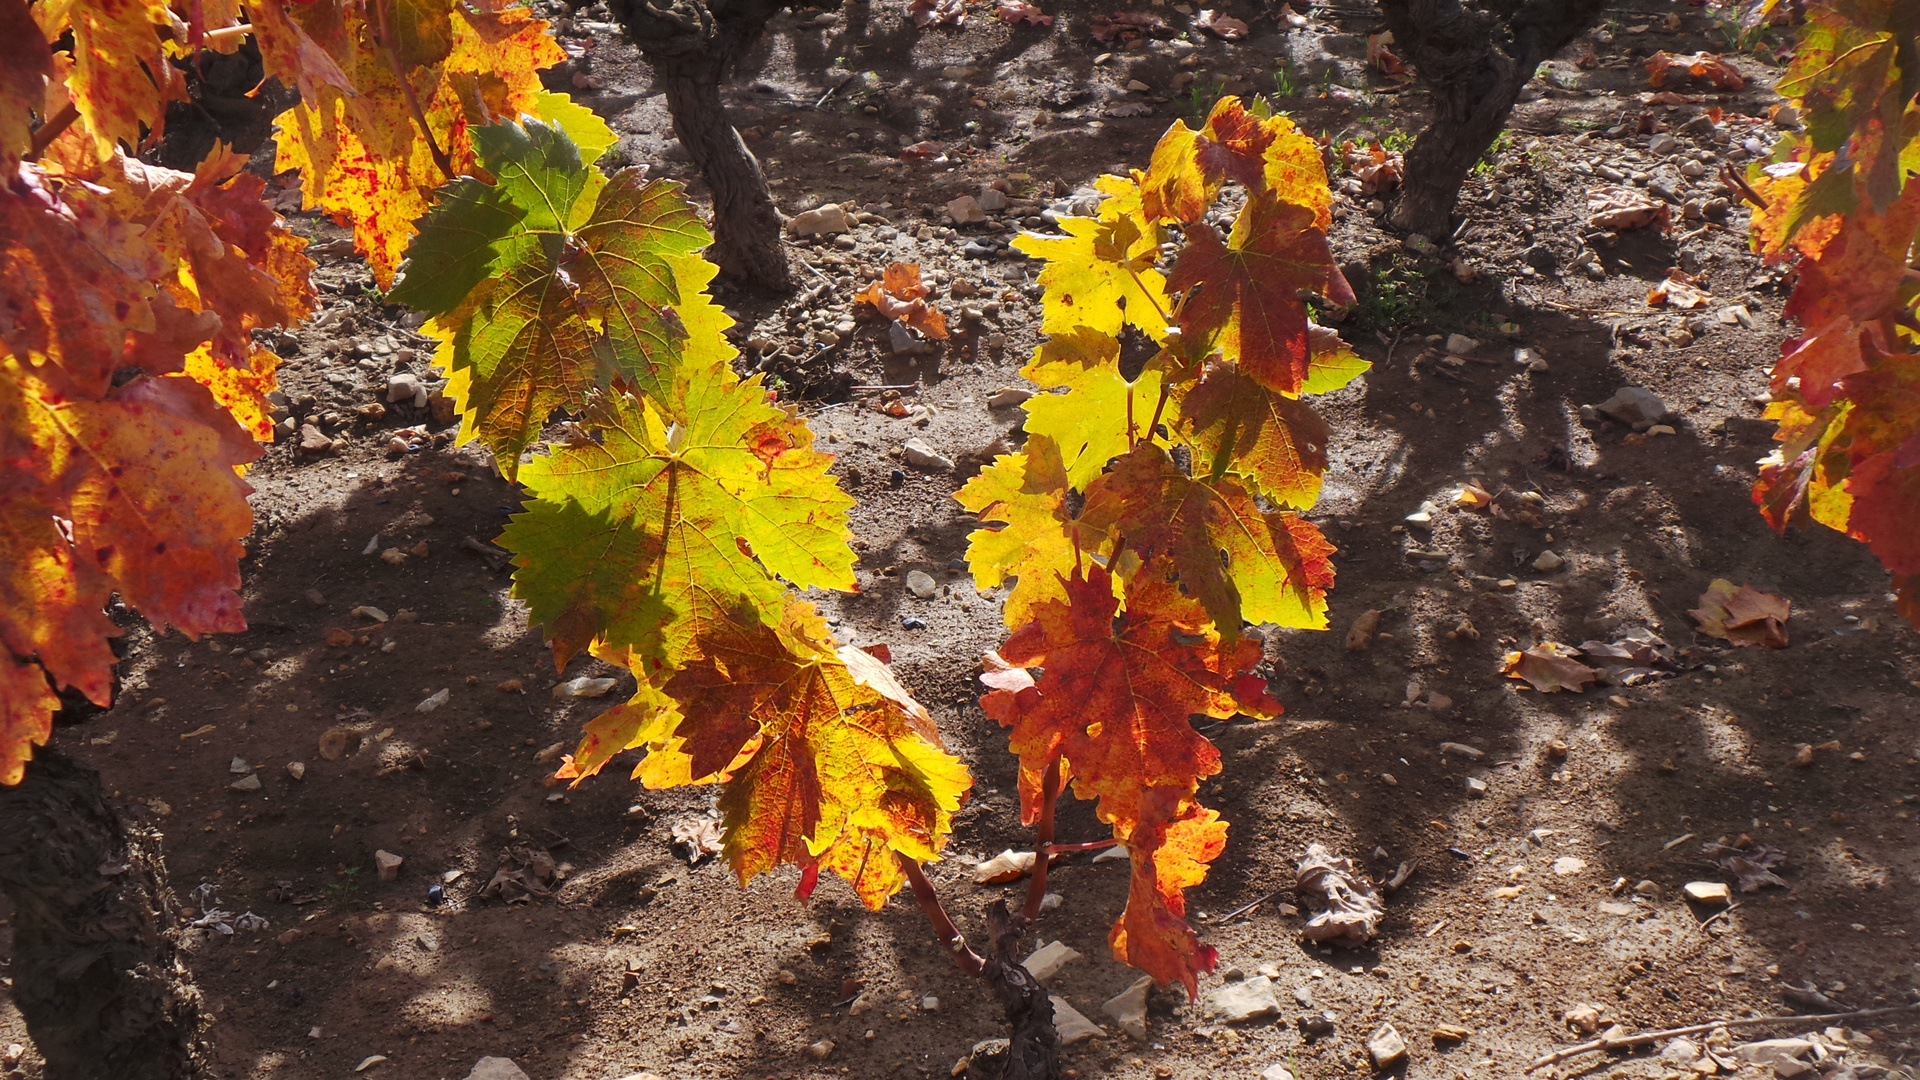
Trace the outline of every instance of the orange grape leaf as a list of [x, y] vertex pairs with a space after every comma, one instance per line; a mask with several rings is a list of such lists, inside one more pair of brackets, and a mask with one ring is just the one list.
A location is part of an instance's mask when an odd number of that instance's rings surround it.
[[871, 283], [854, 297], [855, 301], [868, 303], [887, 319], [905, 323], [929, 338], [945, 340], [948, 336], [945, 315], [927, 302], [928, 289], [921, 281], [918, 264], [896, 262], [889, 265], [881, 280]]
[[650, 672], [673, 670], [693, 654], [694, 639], [749, 609], [777, 619], [783, 591], [774, 574], [799, 587], [854, 588], [846, 513], [852, 502], [826, 472], [832, 458], [812, 449], [808, 427], [767, 402], [759, 379], [741, 382], [717, 361], [687, 381], [685, 420], [672, 421], [649, 399], [613, 394], [591, 406], [584, 421], [595, 430], [523, 465], [519, 478], [537, 498], [508, 524], [502, 543], [516, 554], [515, 593], [530, 604], [534, 621], [543, 623], [558, 665], [598, 638], [639, 653]]
[[1524, 651], [1508, 652], [1501, 672], [1511, 678], [1527, 681], [1536, 690], [1547, 692], [1566, 690], [1578, 693], [1599, 677], [1598, 672], [1574, 659], [1576, 651], [1553, 642], [1546, 642]]
[[[1227, 825], [1215, 811], [1184, 799], [1176, 804], [1181, 808], [1170, 821], [1155, 812], [1120, 836], [1129, 850], [1131, 875], [1127, 906], [1109, 932], [1110, 948], [1115, 959], [1151, 974], [1159, 983], [1182, 982], [1191, 998], [1197, 997], [1197, 976], [1215, 969], [1218, 950], [1201, 942], [1185, 918], [1184, 890], [1203, 882], [1208, 866], [1225, 848]], [[1174, 800], [1163, 790], [1154, 792], [1153, 808]]]
[[1784, 648], [1789, 644], [1785, 624], [1790, 615], [1791, 605], [1786, 599], [1744, 585], [1737, 588], [1725, 579], [1715, 579], [1700, 599], [1700, 607], [1688, 612], [1699, 622], [1701, 632], [1744, 646], [1762, 645], [1772, 648]]
[[1326, 422], [1302, 401], [1268, 390], [1229, 364], [1215, 364], [1206, 366], [1199, 381], [1183, 398], [1179, 407], [1187, 439], [1210, 458], [1212, 480], [1231, 474], [1240, 477], [1271, 502], [1304, 510], [1316, 503], [1327, 465], [1326, 446], [1331, 434]]
[[121, 142], [134, 151], [141, 148], [143, 131], [161, 131], [167, 101], [187, 96], [183, 76], [170, 62], [161, 42], [172, 40], [172, 17], [166, 0], [91, 0], [68, 5], [73, 43], [74, 67], [67, 82], [75, 107], [94, 140], [97, 154], [110, 156]]
[[476, 171], [475, 131], [499, 120], [538, 114], [541, 88], [537, 71], [566, 58], [542, 22], [523, 7], [503, 5], [470, 6], [447, 0], [415, 0], [401, 19], [394, 52], [419, 102], [429, 134], [420, 131], [385, 53], [376, 46], [382, 38], [362, 5], [297, 3], [280, 10], [351, 77], [355, 93], [338, 86], [298, 36], [282, 30], [262, 42], [267, 73], [304, 84], [302, 101], [280, 117], [276, 171], [301, 170], [305, 205], [321, 208], [354, 231], [356, 247], [367, 256], [378, 286], [388, 288], [434, 188], [453, 179], [436, 158], [436, 148], [457, 176]]
[[1223, 181], [1236, 181], [1253, 192], [1266, 191], [1277, 199], [1312, 208], [1315, 225], [1323, 230], [1331, 224], [1331, 195], [1319, 146], [1285, 117], [1261, 117], [1246, 108], [1237, 97], [1221, 97], [1198, 132], [1177, 120], [1156, 146], [1140, 186], [1144, 216], [1157, 223], [1198, 221], [1211, 205]]
[[672, 734], [683, 741], [692, 776], [712, 776], [727, 768], [735, 769], [719, 801], [726, 825], [725, 854], [742, 883], [784, 862], [803, 867], [800, 896], [809, 893], [819, 869], [846, 877], [869, 908], [877, 909], [905, 882], [898, 857], [924, 863], [937, 858], [971, 783], [964, 766], [944, 749], [930, 715], [895, 682], [884, 664], [861, 649], [835, 646], [829, 629], [809, 604], [791, 600], [775, 626], [748, 619], [717, 625], [699, 641], [699, 658], [666, 681], [683, 717]]
[[1237, 480], [1188, 477], [1159, 445], [1144, 441], [1090, 486], [1082, 517], [1094, 529], [1114, 528], [1142, 561], [1165, 555], [1179, 574], [1181, 586], [1197, 599], [1228, 639], [1238, 635], [1242, 621], [1318, 629], [1326, 627], [1326, 593], [1333, 585], [1332, 547], [1313, 525], [1292, 512], [1264, 510]]
[[[1113, 939], [1117, 954], [1163, 982], [1178, 980], [1192, 989], [1196, 971], [1206, 970], [1211, 960], [1190, 933], [1181, 934], [1179, 890], [1197, 882], [1225, 834], [1208, 812], [1186, 813], [1200, 780], [1221, 770], [1219, 750], [1192, 728], [1190, 716], [1277, 715], [1281, 710], [1253, 669], [1263, 651], [1254, 641], [1223, 642], [1198, 604], [1167, 579], [1162, 564], [1149, 563], [1129, 584], [1124, 611], [1107, 569], [1094, 565], [1062, 581], [1068, 598], [1042, 601], [1033, 620], [1014, 632], [983, 675], [985, 712], [1012, 730], [1009, 745], [1021, 759], [1023, 813], [1032, 819], [1039, 794], [1032, 780], [1058, 759], [1079, 797], [1097, 799], [1097, 811], [1135, 855], [1134, 893]], [[1181, 840], [1161, 868], [1154, 860], [1171, 831]], [[1188, 816], [1194, 824], [1169, 830], [1171, 818]]]
[[20, 158], [30, 147], [33, 135], [32, 114], [44, 109], [46, 84], [55, 74], [50, 50], [25, 0], [0, 0], [0, 175], [13, 176]]
[[1257, 194], [1243, 207], [1225, 244], [1211, 226], [1195, 224], [1166, 284], [1176, 292], [1199, 289], [1186, 303], [1180, 320], [1184, 338], [1196, 346], [1215, 349], [1263, 386], [1287, 394], [1299, 394], [1306, 379], [1311, 358], [1306, 306], [1301, 291], [1321, 294], [1340, 306], [1354, 302], [1351, 290], [1333, 261], [1325, 233], [1314, 226], [1312, 209]]
[[33, 746], [44, 745], [51, 733], [53, 713], [60, 708], [60, 700], [48, 686], [46, 672], [33, 662], [20, 660], [0, 650], [0, 784], [15, 785], [21, 780]]

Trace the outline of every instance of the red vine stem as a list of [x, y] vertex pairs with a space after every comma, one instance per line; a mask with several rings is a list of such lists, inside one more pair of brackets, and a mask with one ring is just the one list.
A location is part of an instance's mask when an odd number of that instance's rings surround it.
[[455, 174], [450, 158], [438, 145], [414, 90], [392, 46], [387, 0], [376, 0], [374, 5], [379, 25], [378, 49], [395, 77], [414, 121], [419, 128], [435, 162], [447, 179], [452, 179]]
[[1046, 893], [1048, 862], [1053, 844], [1056, 802], [1061, 784], [1059, 756], [1055, 756], [1050, 762], [1042, 778], [1040, 815], [1036, 835], [1034, 865], [1031, 872], [1027, 899], [1020, 916], [1021, 922], [1028, 925], [1036, 922], [1040, 914], [1042, 901]]
[[918, 863], [896, 853], [896, 857], [909, 882], [912, 892], [948, 953], [958, 968], [968, 975], [981, 975], [985, 966], [985, 960], [965, 944], [963, 936], [944, 909], [933, 886]]
[[1048, 845], [1047, 849], [1050, 854], [1058, 855], [1091, 850], [1103, 850], [1121, 846], [1118, 840], [1111, 838], [1100, 840], [1070, 843], [1056, 843]]

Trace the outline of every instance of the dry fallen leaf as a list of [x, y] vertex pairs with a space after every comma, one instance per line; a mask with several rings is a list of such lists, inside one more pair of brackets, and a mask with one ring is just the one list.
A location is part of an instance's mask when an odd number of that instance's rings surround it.
[[972, 877], [977, 884], [997, 884], [1016, 880], [1030, 873], [1035, 863], [1035, 854], [1031, 851], [1017, 852], [1009, 849], [977, 866]]
[[674, 824], [671, 830], [672, 844], [688, 861], [690, 865], [697, 865], [722, 851], [725, 829], [719, 820], [706, 817], [684, 819]]
[[1209, 31], [1225, 40], [1236, 41], [1246, 37], [1251, 30], [1247, 23], [1236, 18], [1219, 13], [1212, 9], [1202, 9], [1193, 22], [1197, 28]]
[[907, 324], [928, 338], [943, 339], [948, 337], [945, 315], [926, 302], [929, 291], [921, 279], [918, 263], [896, 263], [888, 266], [881, 280], [869, 284], [866, 289], [856, 295], [854, 300], [868, 303], [886, 318]]
[[1370, 197], [1397, 187], [1404, 173], [1404, 160], [1400, 153], [1388, 151], [1378, 143], [1363, 145], [1347, 142], [1342, 149], [1342, 157], [1349, 171], [1361, 182], [1361, 197]]
[[1042, 27], [1050, 27], [1054, 21], [1054, 17], [1043, 13], [1039, 8], [1022, 0], [999, 0], [995, 14], [1010, 25], [1025, 23]]
[[1700, 607], [1689, 612], [1700, 624], [1700, 632], [1744, 646], [1762, 645], [1773, 648], [1785, 648], [1789, 642], [1785, 626], [1790, 614], [1790, 602], [1781, 597], [1756, 590], [1746, 584], [1736, 588], [1726, 579], [1716, 579], [1700, 599]]
[[945, 24], [960, 25], [965, 19], [965, 6], [963, 0], [912, 0], [907, 9], [917, 27], [924, 28], [930, 26]]
[[1771, 872], [1773, 868], [1785, 865], [1786, 853], [1779, 849], [1756, 843], [1749, 849], [1712, 843], [1702, 845], [1702, 853], [1716, 860], [1723, 869], [1735, 875], [1741, 892], [1754, 893], [1767, 886], [1791, 887], [1790, 883]]
[[1468, 480], [1455, 494], [1454, 503], [1459, 506], [1471, 509], [1482, 508], [1492, 503], [1494, 497], [1477, 481]]
[[1387, 31], [1368, 35], [1367, 64], [1387, 76], [1402, 79], [1410, 79], [1412, 74], [1408, 65], [1390, 50], [1389, 46], [1394, 43], [1393, 33]]
[[338, 760], [346, 754], [356, 736], [352, 731], [340, 728], [334, 728], [323, 733], [319, 738], [318, 751], [325, 760], [332, 761]]
[[1621, 231], [1648, 227], [1657, 224], [1664, 230], [1671, 227], [1671, 212], [1668, 205], [1637, 189], [1606, 184], [1596, 184], [1588, 190], [1589, 228]]
[[1311, 844], [1298, 864], [1296, 890], [1303, 894], [1316, 894], [1324, 900], [1327, 909], [1312, 917], [1302, 932], [1308, 941], [1330, 942], [1350, 946], [1363, 945], [1374, 936], [1384, 911], [1372, 882], [1345, 857], [1334, 858], [1322, 844]]
[[1650, 85], [1661, 86], [1671, 77], [1679, 81], [1705, 79], [1718, 88], [1736, 90], [1744, 88], [1745, 80], [1741, 74], [1717, 56], [1703, 51], [1688, 55], [1674, 55], [1662, 50], [1654, 54], [1645, 61]]
[[1662, 281], [1649, 291], [1646, 299], [1649, 306], [1659, 306], [1664, 305], [1679, 310], [1693, 310], [1706, 306], [1709, 295], [1683, 282], [1669, 278]]
[[1138, 37], [1141, 33], [1164, 34], [1170, 29], [1162, 19], [1149, 13], [1137, 12], [1121, 12], [1111, 15], [1095, 14], [1090, 21], [1089, 32], [1094, 39], [1103, 42], [1109, 42], [1122, 37]]
[[1598, 680], [1600, 673], [1572, 658], [1578, 653], [1569, 647], [1553, 642], [1546, 642], [1522, 652], [1511, 652], [1506, 655], [1502, 673], [1512, 678], [1524, 680], [1541, 692], [1565, 690], [1580, 692], [1590, 683]]
[[1349, 651], [1367, 651], [1378, 628], [1383, 612], [1378, 610], [1370, 610], [1363, 613], [1354, 620], [1347, 635], [1346, 644]]

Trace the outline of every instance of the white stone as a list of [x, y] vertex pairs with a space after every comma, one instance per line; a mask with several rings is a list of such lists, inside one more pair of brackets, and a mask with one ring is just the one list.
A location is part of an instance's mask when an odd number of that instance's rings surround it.
[[1758, 1041], [1734, 1046], [1732, 1054], [1748, 1064], [1765, 1065], [1786, 1061], [1797, 1061], [1815, 1048], [1810, 1040], [1802, 1038], [1781, 1038]]
[[260, 777], [256, 774], [250, 774], [234, 781], [228, 785], [231, 790], [242, 793], [260, 791], [263, 785]]
[[1206, 995], [1206, 1006], [1208, 1013], [1230, 1023], [1247, 1021], [1278, 1014], [1280, 1008], [1271, 980], [1265, 976], [1256, 976], [1240, 982], [1227, 984]]
[[1022, 404], [1033, 397], [1033, 393], [1023, 388], [1009, 387], [997, 391], [986, 399], [989, 408], [997, 410], [1017, 406]]
[[842, 208], [836, 203], [831, 203], [800, 213], [788, 221], [787, 229], [790, 234], [796, 236], [809, 236], [849, 232], [853, 227], [853, 223]]
[[450, 699], [450, 688], [444, 688], [422, 700], [416, 707], [416, 711], [424, 713], [431, 712], [448, 703]]
[[1545, 572], [1557, 571], [1566, 565], [1566, 559], [1554, 552], [1549, 550], [1543, 552], [1533, 560], [1532, 565], [1534, 569]]
[[1101, 1010], [1113, 1019], [1131, 1039], [1144, 1040], [1147, 1034], [1147, 1005], [1148, 993], [1153, 981], [1150, 977], [1141, 977], [1126, 990], [1105, 1002]]
[[1478, 340], [1456, 333], [1448, 334], [1446, 342], [1447, 353], [1457, 356], [1469, 356], [1480, 344]]
[[976, 198], [977, 205], [984, 211], [993, 212], [1005, 209], [1009, 203], [1006, 194], [998, 189], [990, 186], [984, 186]]
[[1374, 1068], [1383, 1071], [1391, 1068], [1408, 1057], [1407, 1046], [1403, 1038], [1390, 1023], [1380, 1026], [1367, 1040], [1368, 1054]]
[[1585, 860], [1572, 856], [1564, 856], [1556, 859], [1552, 865], [1552, 872], [1557, 876], [1571, 876], [1579, 874], [1585, 871], [1588, 865]]
[[555, 699], [569, 699], [605, 696], [616, 685], [617, 679], [605, 677], [597, 678], [586, 676], [581, 676], [557, 684], [550, 692]]
[[1284, 1065], [1275, 1064], [1262, 1071], [1260, 1075], [1260, 1080], [1295, 1080], [1294, 1074]]
[[1071, 1045], [1088, 1039], [1105, 1035], [1105, 1030], [1087, 1018], [1061, 997], [1049, 996], [1054, 1012], [1054, 1026], [1061, 1045]]
[[906, 578], [906, 584], [909, 590], [917, 597], [924, 599], [931, 599], [937, 594], [938, 586], [934, 578], [923, 571], [914, 570], [909, 572]]
[[1696, 902], [1721, 905], [1730, 905], [1733, 899], [1730, 886], [1722, 882], [1695, 881], [1685, 885], [1682, 889], [1688, 898]]
[[936, 451], [920, 439], [914, 438], [906, 441], [902, 448], [904, 460], [910, 465], [920, 469], [938, 472], [948, 472], [954, 468], [954, 462]]
[[229, 772], [233, 775], [245, 775], [253, 771], [245, 758], [236, 756], [230, 761]]
[[510, 1059], [495, 1057], [482, 1057], [475, 1065], [464, 1080], [530, 1080], [529, 1075]]
[[1044, 983], [1050, 980], [1067, 964], [1081, 958], [1082, 954], [1058, 941], [1054, 941], [1038, 948], [1022, 962], [1022, 966], [1037, 980]]

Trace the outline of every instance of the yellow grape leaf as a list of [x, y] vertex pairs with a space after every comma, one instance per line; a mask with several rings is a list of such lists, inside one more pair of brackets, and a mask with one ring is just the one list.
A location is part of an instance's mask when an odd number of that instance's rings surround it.
[[1142, 229], [1138, 218], [1127, 216], [1112, 220], [1072, 217], [1062, 219], [1059, 226], [1070, 235], [1056, 238], [1025, 232], [1012, 243], [1015, 248], [1047, 262], [1038, 279], [1046, 290], [1041, 331], [1048, 334], [1066, 334], [1081, 329], [1117, 336], [1125, 325], [1135, 326], [1157, 342], [1165, 335], [1168, 306], [1165, 276], [1153, 267], [1159, 255], [1157, 228]]
[[1082, 491], [1111, 459], [1127, 451], [1152, 418], [1164, 377], [1159, 369], [1149, 364], [1134, 382], [1126, 382], [1118, 368], [1119, 344], [1115, 337], [1085, 328], [1060, 333], [1040, 345], [1021, 374], [1042, 387], [1067, 387], [1066, 394], [1041, 394], [1029, 399], [1023, 406], [1028, 416], [1023, 428], [1030, 433], [1049, 437], [1059, 449], [1069, 486]]
[[798, 586], [849, 589], [855, 585], [846, 513], [852, 502], [825, 472], [832, 458], [813, 450], [807, 426], [766, 402], [759, 379], [742, 383], [717, 362], [687, 381], [685, 423], [670, 420], [648, 400], [615, 393], [590, 407], [584, 421], [599, 437], [581, 437], [522, 467], [521, 480], [537, 498], [508, 524], [502, 543], [516, 554], [515, 590], [545, 627], [559, 664], [597, 638], [636, 652], [646, 661], [644, 678], [679, 667], [693, 654], [695, 639], [748, 610], [776, 619], [784, 590], [771, 574]]
[[1088, 558], [1102, 549], [1106, 536], [1088, 531], [1068, 509], [1068, 484], [1058, 448], [1047, 435], [1032, 434], [1021, 453], [1002, 455], [955, 493], [955, 498], [986, 525], [970, 533], [967, 559], [978, 588], [994, 588], [1011, 576], [1018, 581], [1005, 600], [1003, 615], [1009, 626], [1020, 626], [1031, 619], [1035, 606], [1043, 600], [1065, 598], [1061, 581], [1076, 565], [1076, 548]]
[[683, 716], [672, 732], [690, 759], [689, 776], [712, 776], [733, 769], [719, 803], [726, 823], [724, 852], [742, 883], [785, 862], [803, 868], [799, 896], [809, 894], [822, 868], [846, 877], [869, 908], [878, 909], [905, 880], [897, 859], [936, 860], [972, 781], [961, 763], [944, 749], [930, 715], [895, 682], [883, 663], [857, 648], [835, 646], [830, 632], [809, 603], [789, 601], [783, 614], [771, 624], [749, 618], [715, 624], [700, 638], [698, 658], [665, 684]]
[[1141, 560], [1169, 557], [1185, 591], [1198, 599], [1228, 639], [1237, 635], [1242, 621], [1315, 629], [1326, 627], [1324, 594], [1333, 585], [1332, 547], [1310, 522], [1291, 512], [1262, 510], [1249, 492], [1231, 477], [1213, 480], [1185, 475], [1160, 445], [1142, 442], [1090, 486], [1083, 517], [1096, 528], [1112, 526]]
[[1340, 337], [1336, 330], [1308, 322], [1309, 357], [1307, 373], [1299, 391], [1301, 395], [1329, 393], [1342, 388], [1370, 369], [1370, 362], [1361, 358]]
[[1223, 182], [1238, 182], [1255, 198], [1268, 197], [1311, 209], [1315, 226], [1323, 231], [1331, 225], [1331, 195], [1320, 147], [1284, 116], [1261, 117], [1248, 109], [1237, 97], [1220, 98], [1200, 131], [1194, 131], [1178, 120], [1158, 143], [1140, 185], [1146, 217], [1158, 223], [1190, 223], [1198, 221], [1211, 206]]

